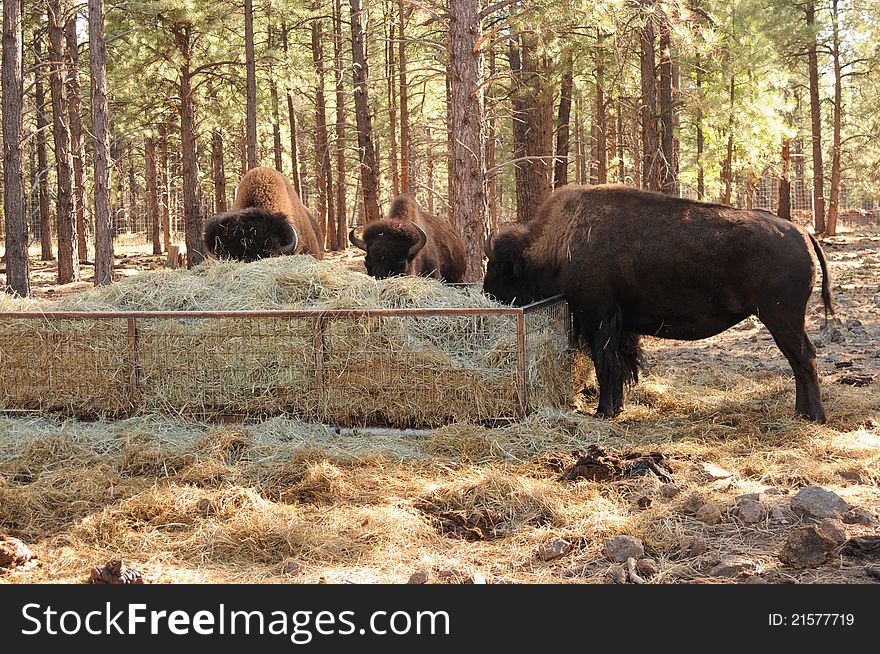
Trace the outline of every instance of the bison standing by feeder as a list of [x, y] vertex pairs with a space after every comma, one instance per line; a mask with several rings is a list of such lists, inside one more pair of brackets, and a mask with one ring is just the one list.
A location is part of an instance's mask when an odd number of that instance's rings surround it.
[[365, 263], [368, 274], [379, 279], [400, 275], [427, 276], [453, 283], [461, 282], [467, 268], [463, 241], [447, 221], [420, 210], [414, 199], [407, 195], [400, 195], [394, 199], [386, 219], [367, 225], [362, 238], [357, 237], [353, 228], [349, 234], [349, 240], [357, 247], [366, 252]]
[[318, 259], [322, 259], [324, 250], [321, 230], [302, 202], [290, 183], [282, 173], [267, 167], [258, 167], [250, 170], [243, 176], [237, 190], [233, 209], [212, 218], [205, 228], [204, 241], [208, 251], [216, 257], [249, 262], [268, 257], [293, 254], [310, 254]]
[[822, 424], [825, 420], [818, 380], [815, 349], [805, 333], [805, 313], [816, 276], [815, 254], [823, 273], [822, 298], [827, 313], [833, 312], [826, 258], [816, 239], [803, 229], [768, 212], [744, 210], [611, 185], [585, 187], [572, 185], [556, 190], [527, 223], [512, 226], [486, 242], [488, 265], [483, 290], [502, 301], [522, 304], [561, 293], [571, 306], [576, 334], [582, 347], [588, 349], [594, 362], [600, 393], [597, 415], [613, 416], [623, 409], [623, 383], [636, 383], [641, 360], [640, 335], [692, 341], [714, 336], [754, 314], [765, 324], [793, 369], [796, 381], [796, 413]]

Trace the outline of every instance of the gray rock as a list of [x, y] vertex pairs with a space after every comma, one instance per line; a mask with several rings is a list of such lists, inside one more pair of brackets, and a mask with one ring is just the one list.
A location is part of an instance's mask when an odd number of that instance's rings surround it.
[[873, 564], [875, 565], [870, 565], [866, 566], [865, 571], [866, 575], [869, 577], [880, 581], [880, 565]]
[[770, 524], [777, 525], [782, 525], [789, 524], [792, 520], [785, 510], [778, 506], [774, 506], [769, 509], [768, 515]]
[[842, 545], [847, 540], [847, 536], [845, 526], [839, 519], [833, 518], [824, 518], [816, 523], [816, 527], [826, 536], [832, 540], [838, 545]]
[[760, 500], [761, 493], [748, 493], [740, 495], [735, 498], [736, 503], [738, 504], [743, 501], [748, 500], [756, 502]]
[[695, 514], [696, 519], [707, 524], [718, 524], [722, 522], [723, 518], [722, 514], [718, 507], [713, 503], [706, 503]]
[[745, 524], [756, 524], [762, 521], [765, 515], [765, 508], [758, 501], [750, 499], [745, 499], [737, 504], [736, 511], [736, 516]]
[[687, 514], [694, 514], [706, 503], [705, 500], [699, 492], [693, 491], [686, 497], [682, 506], [682, 511]]
[[850, 509], [850, 505], [835, 493], [818, 486], [809, 486], [801, 489], [791, 500], [791, 510], [799, 516], [818, 519], [825, 518], [839, 518]]
[[653, 558], [643, 558], [638, 560], [636, 566], [639, 573], [644, 576], [647, 577], [653, 576], [659, 573], [659, 565]]
[[607, 573], [611, 584], [625, 584], [627, 580], [627, 573], [624, 566], [615, 564], [610, 567]]
[[677, 484], [668, 483], [661, 486], [660, 493], [663, 498], [670, 499], [674, 497], [680, 493], [681, 489]]
[[795, 568], [808, 568], [817, 567], [829, 561], [833, 558], [837, 545], [834, 540], [830, 538], [814, 526], [807, 526], [792, 531], [784, 543], [778, 557], [783, 563]]
[[690, 470], [694, 472], [699, 476], [709, 481], [715, 481], [729, 478], [733, 476], [733, 473], [713, 463], [696, 463], [690, 466]]
[[779, 495], [784, 494], [780, 490], [774, 487], [770, 487], [763, 490], [762, 493], [766, 495]]
[[426, 584], [429, 578], [428, 572], [424, 571], [417, 571], [410, 576], [407, 583], [417, 585]]
[[630, 536], [622, 535], [608, 537], [604, 541], [604, 554], [611, 560], [618, 563], [624, 563], [630, 556], [637, 559], [643, 558], [645, 554], [643, 542], [639, 539]]
[[872, 513], [862, 508], [854, 507], [842, 516], [842, 521], [847, 524], [856, 524], [876, 527], [878, 525], [878, 521]]
[[538, 558], [544, 561], [552, 561], [560, 558], [571, 552], [571, 543], [561, 538], [554, 538], [539, 547], [537, 551]]
[[675, 556], [676, 560], [685, 558], [698, 557], [708, 551], [710, 543], [706, 538], [699, 536], [694, 537], [686, 537], [682, 538], [679, 544], [679, 548]]
[[709, 570], [709, 575], [715, 577], [734, 577], [745, 572], [754, 572], [756, 568], [755, 562], [745, 557], [737, 555], [731, 555], [722, 555], [720, 562]]

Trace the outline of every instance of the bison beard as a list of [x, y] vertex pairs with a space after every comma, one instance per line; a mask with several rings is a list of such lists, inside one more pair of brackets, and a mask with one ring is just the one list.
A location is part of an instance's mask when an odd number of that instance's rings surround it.
[[244, 175], [237, 189], [234, 207], [231, 211], [213, 217], [205, 227], [204, 239], [208, 252], [217, 257], [248, 262], [267, 257], [298, 253], [310, 254], [321, 260], [323, 256], [323, 238], [319, 227], [283, 174], [271, 168], [259, 167], [250, 170]]
[[579, 346], [589, 351], [595, 366], [600, 393], [597, 415], [612, 416], [622, 411], [624, 385], [637, 382], [641, 362], [640, 335], [695, 341], [718, 334], [753, 314], [760, 318], [791, 365], [796, 381], [796, 413], [821, 423], [826, 421], [819, 390], [815, 350], [805, 332], [805, 315], [816, 274], [813, 252], [823, 272], [822, 299], [827, 313], [833, 313], [827, 262], [818, 242], [801, 228], [768, 212], [743, 210], [612, 185], [585, 187], [572, 185], [556, 190], [527, 224], [511, 226], [487, 242], [488, 265], [483, 290], [501, 301], [523, 304], [561, 293], [569, 303]]

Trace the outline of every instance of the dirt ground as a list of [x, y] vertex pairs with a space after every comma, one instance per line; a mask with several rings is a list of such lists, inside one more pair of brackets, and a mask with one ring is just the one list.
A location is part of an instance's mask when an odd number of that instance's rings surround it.
[[[487, 429], [474, 425], [453, 425], [427, 433], [345, 433], [280, 418], [253, 425], [201, 425], [154, 417], [99, 423], [0, 417], [0, 531], [30, 544], [39, 564], [0, 575], [0, 582], [87, 582], [91, 568], [120, 557], [155, 582], [405, 583], [412, 577], [432, 583], [607, 583], [614, 580], [654, 583], [874, 583], [869, 569], [878, 561], [831, 552], [824, 563], [801, 568], [782, 562], [778, 556], [794, 533], [811, 522], [792, 508], [792, 499], [802, 487], [816, 485], [835, 493], [851, 506], [839, 539], [878, 535], [880, 502], [880, 231], [865, 227], [824, 241], [831, 264], [837, 319], [827, 325], [815, 293], [807, 330], [817, 349], [828, 425], [820, 426], [794, 418], [794, 379], [766, 329], [753, 318], [714, 338], [689, 343], [646, 339], [648, 365], [641, 383], [628, 391], [625, 413], [613, 421], [594, 420], [595, 389], [587, 388], [566, 411], [546, 410], [505, 428]], [[595, 477], [583, 458], [596, 444], [625, 463], [642, 454], [661, 464]], [[635, 577], [609, 559], [605, 539], [619, 534], [639, 538], [644, 549]], [[164, 259], [141, 253], [138, 245], [118, 260], [120, 275], [163, 266]], [[34, 267], [35, 293], [50, 295], [76, 291], [89, 283], [53, 288], [51, 266]], [[357, 252], [346, 251], [343, 265], [362, 266]], [[748, 517], [742, 505], [748, 500], [756, 514]]]

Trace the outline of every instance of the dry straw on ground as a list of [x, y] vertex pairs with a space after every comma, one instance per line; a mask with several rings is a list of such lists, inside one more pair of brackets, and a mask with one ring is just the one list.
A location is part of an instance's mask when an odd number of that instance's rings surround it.
[[[319, 320], [320, 311], [338, 309], [499, 308], [476, 289], [451, 287], [430, 279], [407, 277], [379, 281], [330, 263], [303, 256], [268, 259], [249, 264], [209, 260], [191, 271], [163, 271], [147, 273], [53, 302], [0, 298], [0, 311], [109, 311], [309, 309], [315, 316], [306, 318], [138, 319], [136, 352], [137, 384], [131, 385], [128, 326], [125, 320], [0, 320], [0, 362], [7, 379], [0, 394], [0, 406], [10, 409], [57, 411], [76, 417], [126, 416], [135, 410], [201, 418], [263, 416], [284, 413], [346, 426], [384, 424], [400, 427], [438, 426], [454, 420], [492, 421], [515, 418], [518, 414], [516, 323], [513, 316], [457, 316], [379, 317]], [[566, 405], [572, 393], [571, 360], [562, 322], [540, 314], [528, 317], [529, 340], [528, 375], [531, 407]]]

